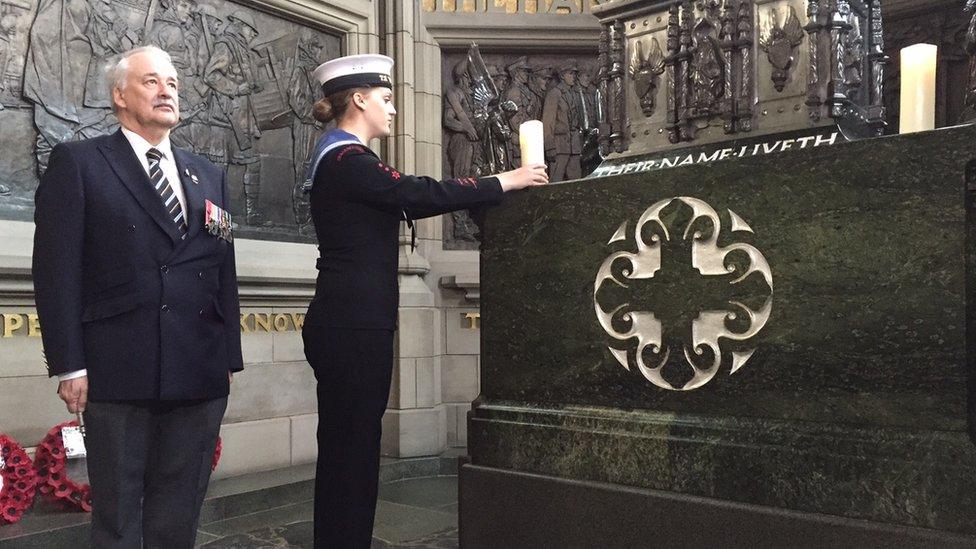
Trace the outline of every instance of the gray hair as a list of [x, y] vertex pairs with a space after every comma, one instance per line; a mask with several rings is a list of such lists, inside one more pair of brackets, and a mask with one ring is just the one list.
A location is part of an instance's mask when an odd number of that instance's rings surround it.
[[124, 89], [129, 66], [129, 58], [140, 53], [152, 53], [161, 57], [172, 66], [172, 61], [171, 57], [167, 52], [156, 46], [150, 45], [133, 48], [121, 54], [117, 61], [108, 63], [105, 68], [105, 82], [108, 93], [108, 99], [113, 111], [117, 113], [117, 107], [114, 101], [114, 97], [113, 93], [115, 88], [122, 90]]

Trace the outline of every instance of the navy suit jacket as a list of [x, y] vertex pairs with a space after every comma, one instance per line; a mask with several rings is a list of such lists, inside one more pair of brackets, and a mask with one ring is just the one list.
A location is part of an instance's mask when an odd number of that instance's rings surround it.
[[33, 276], [37, 308], [50, 376], [87, 368], [90, 400], [203, 399], [223, 397], [229, 393], [228, 372], [242, 370], [237, 283], [233, 245], [204, 230], [205, 199], [228, 210], [228, 195], [225, 173], [205, 159], [176, 147], [172, 148], [186, 198], [188, 231], [184, 238], [168, 214], [125, 136], [119, 131], [111, 135], [56, 145], [36, 194]]

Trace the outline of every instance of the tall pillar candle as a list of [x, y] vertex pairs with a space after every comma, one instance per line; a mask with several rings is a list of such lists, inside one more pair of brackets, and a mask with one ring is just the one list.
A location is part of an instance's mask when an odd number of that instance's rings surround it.
[[543, 123], [538, 120], [529, 120], [519, 125], [519, 136], [522, 165], [537, 164], [545, 164], [544, 149], [544, 144]]
[[935, 129], [935, 99], [937, 52], [937, 46], [929, 44], [915, 44], [901, 50], [901, 87], [900, 110], [900, 133], [908, 133]]

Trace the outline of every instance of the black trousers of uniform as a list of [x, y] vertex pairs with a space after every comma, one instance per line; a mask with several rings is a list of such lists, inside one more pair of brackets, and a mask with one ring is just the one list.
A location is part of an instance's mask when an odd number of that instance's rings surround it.
[[210, 477], [212, 458], [228, 398], [188, 401], [89, 401], [84, 412], [89, 479], [92, 490], [92, 546], [99, 549], [190, 549], [194, 546], [199, 515]]
[[315, 485], [314, 524], [315, 549], [368, 549], [371, 544], [378, 486], [381, 422], [388, 400], [392, 373], [394, 332], [390, 330], [360, 330], [319, 327], [306, 324], [303, 329], [305, 354], [316, 375], [319, 419], [317, 434], [318, 454]]

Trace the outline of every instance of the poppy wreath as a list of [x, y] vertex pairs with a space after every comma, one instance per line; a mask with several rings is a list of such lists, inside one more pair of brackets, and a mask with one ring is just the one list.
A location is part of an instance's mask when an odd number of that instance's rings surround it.
[[65, 452], [62, 436], [61, 428], [79, 425], [75, 419], [54, 426], [37, 447], [34, 464], [38, 482], [38, 488], [42, 493], [50, 496], [67, 507], [79, 509], [86, 512], [91, 512], [91, 492], [90, 485], [76, 482], [67, 477], [66, 470], [67, 458]]
[[14, 440], [6, 435], [0, 433], [0, 463], [4, 464], [0, 471], [2, 482], [0, 489], [0, 524], [15, 523], [21, 519], [25, 511], [29, 509], [33, 504], [37, 483], [37, 479], [29, 457], [22, 447]]

